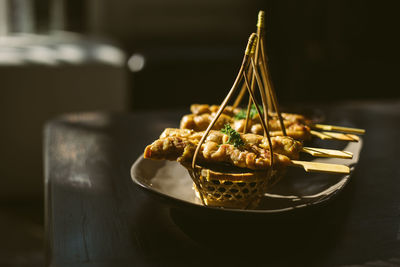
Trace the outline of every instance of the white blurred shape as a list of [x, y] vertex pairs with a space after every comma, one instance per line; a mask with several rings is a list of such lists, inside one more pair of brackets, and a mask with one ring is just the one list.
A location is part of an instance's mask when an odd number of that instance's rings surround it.
[[97, 60], [116, 66], [121, 66], [123, 65], [125, 60], [125, 56], [123, 52], [119, 49], [108, 45], [100, 45], [93, 49], [93, 55]]
[[0, 65], [19, 65], [23, 63], [25, 61], [24, 60], [21, 56], [18, 49], [7, 47], [1, 47], [0, 45]]
[[69, 63], [80, 63], [84, 61], [85, 57], [85, 53], [82, 48], [76, 45], [68, 44], [62, 44], [57, 46], [57, 55], [58, 59]]
[[31, 47], [27, 47], [26, 53], [26, 57], [27, 59], [36, 63], [39, 63], [47, 65], [56, 65], [57, 61], [54, 50], [48, 47], [42, 46], [29, 46]]
[[145, 58], [143, 55], [139, 54], [133, 54], [129, 59], [127, 63], [129, 70], [133, 72], [137, 72], [140, 71], [144, 68], [145, 64]]

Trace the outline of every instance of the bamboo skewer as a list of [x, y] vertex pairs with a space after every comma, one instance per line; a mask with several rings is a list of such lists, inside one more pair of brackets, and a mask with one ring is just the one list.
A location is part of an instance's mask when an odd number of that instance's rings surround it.
[[247, 85], [243, 84], [241, 89], [239, 93], [232, 106], [234, 107], [232, 108], [237, 108], [240, 104], [242, 99], [246, 92], [246, 88], [245, 86]]
[[[252, 99], [250, 98], [249, 98], [246, 114], [245, 124], [244, 127], [243, 132], [244, 134], [247, 133], [247, 130], [250, 117], [251, 107], [252, 103]], [[246, 83], [245, 84], [246, 86]]]
[[363, 129], [347, 127], [331, 125], [319, 124], [315, 124], [314, 123], [313, 128], [320, 130], [329, 131], [335, 131], [347, 133], [354, 134], [361, 134], [361, 135], [365, 133], [365, 130]]
[[[254, 66], [254, 63], [252, 58], [250, 58], [252, 64], [252, 68], [249, 69], [249, 78], [251, 75], [251, 81], [250, 90], [254, 93], [256, 70]], [[247, 109], [246, 118], [243, 134], [244, 133], [248, 132], [247, 131], [250, 114], [251, 106], [253, 102], [252, 98], [250, 96], [249, 98]], [[254, 56], [257, 60], [259, 55], [260, 41], [260, 37], [259, 39], [260, 34], [260, 30], [258, 28], [257, 33], [258, 38], [256, 40]], [[263, 100], [263, 106], [265, 116], [267, 114], [265, 108], [265, 103]], [[266, 135], [267, 134], [265, 128], [264, 131], [264, 135]], [[245, 84], [247, 89], [248, 87], [247, 81]], [[262, 95], [263, 91], [264, 90], [260, 90]], [[260, 118], [262, 118], [261, 114], [259, 114]], [[246, 75], [245, 72], [244, 75]]]
[[[260, 66], [263, 79], [266, 88], [270, 88], [270, 83], [269, 85], [270, 80], [266, 74], [267, 73], [266, 68], [266, 63], [265, 59], [266, 55], [264, 51], [264, 40], [265, 18], [265, 12], [261, 10], [258, 14], [257, 27], [257, 32], [260, 39], [260, 47], [261, 54], [259, 58], [257, 58], [257, 64]], [[272, 110], [273, 105], [272, 101], [272, 97], [269, 90], [265, 90], [265, 91], [267, 98], [269, 108], [269, 112], [273, 111]]]
[[[255, 76], [262, 100], [264, 116], [264, 121], [268, 122], [267, 123], [268, 125], [269, 121], [268, 113], [269, 105], [265, 92], [264, 86], [263, 86], [260, 78], [255, 65], [253, 59], [251, 59], [251, 65], [253, 69], [253, 74], [254, 72]], [[264, 130], [264, 135], [268, 134], [265, 131]], [[260, 118], [262, 118], [261, 114], [260, 116], [259, 114]]]
[[335, 132], [327, 132], [325, 131], [321, 132], [312, 130], [310, 131], [312, 135], [317, 137], [323, 140], [335, 140], [348, 141], [357, 142], [361, 139], [356, 135], [352, 134], [339, 133]]
[[[262, 25], [264, 25], [264, 15], [261, 16], [260, 13], [264, 11], [260, 11], [258, 16], [257, 27], [257, 34], [258, 38], [257, 40], [255, 54], [256, 64], [258, 65], [259, 54], [260, 48], [260, 38], [262, 30]], [[243, 97], [246, 92], [246, 84], [243, 84], [243, 85], [239, 94], [235, 100], [233, 106], [234, 108], [238, 107]], [[253, 73], [251, 87], [253, 91], [254, 88], [254, 74], [250, 68], [249, 72], [249, 78]], [[271, 104], [268, 98], [268, 106], [271, 107]]]
[[268, 70], [268, 61], [266, 55], [264, 51], [264, 36], [265, 20], [264, 15], [265, 15], [264, 11], [260, 11], [258, 15], [258, 21], [257, 25], [259, 41], [259, 48], [261, 51], [261, 59], [259, 63], [263, 79], [264, 79], [265, 87], [268, 91], [266, 91], [268, 98], [272, 104], [278, 117], [283, 134], [287, 136], [286, 130], [284, 125], [276, 95], [273, 85], [271, 77]]
[[338, 164], [332, 164], [316, 162], [301, 161], [295, 160], [291, 160], [292, 166], [301, 167], [307, 172], [317, 172], [332, 173], [345, 174], [349, 174], [351, 169], [347, 166]]
[[[256, 65], [260, 67], [263, 80], [264, 84], [265, 84], [264, 88], [268, 88], [270, 90], [263, 90], [260, 95], [265, 99], [270, 111], [273, 106], [278, 116], [283, 134], [286, 136], [286, 130], [284, 126], [283, 120], [279, 110], [279, 107], [276, 96], [277, 95], [270, 91], [272, 86], [271, 80], [267, 72], [266, 62], [263, 60], [264, 56], [263, 40], [264, 22], [264, 11], [260, 11], [258, 15], [257, 28], [257, 34], [258, 38], [255, 53]], [[235, 109], [240, 103], [245, 93], [246, 88], [244, 83], [240, 92], [233, 105]], [[247, 131], [248, 122], [250, 109], [252, 101], [249, 99], [245, 124], [244, 133]], [[249, 70], [249, 76], [253, 73], [252, 77], [251, 88], [254, 92], [254, 71]], [[265, 117], [268, 113], [264, 110]]]
[[[261, 71], [261, 75], [263, 82], [267, 85], [264, 87], [268, 88], [270, 87], [266, 73], [263, 62], [261, 65], [259, 64]], [[268, 90], [264, 90], [266, 91], [267, 101], [270, 108], [269, 107], [269, 112], [273, 112], [273, 103], [270, 91]], [[263, 61], [261, 58], [261, 62]], [[261, 50], [263, 50], [262, 48]], [[261, 57], [262, 59], [262, 56]]]
[[303, 147], [302, 150], [302, 152], [307, 153], [313, 156], [318, 157], [331, 157], [348, 159], [352, 159], [354, 154], [348, 151], [335, 150], [331, 149], [316, 148], [310, 147]]

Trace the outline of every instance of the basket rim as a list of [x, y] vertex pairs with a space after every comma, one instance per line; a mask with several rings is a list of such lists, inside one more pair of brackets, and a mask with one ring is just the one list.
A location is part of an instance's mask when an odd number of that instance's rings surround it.
[[[197, 164], [196, 163], [195, 168], [200, 171], [201, 175], [206, 176], [212, 179], [224, 180], [229, 181], [241, 181], [246, 182], [258, 180], [262, 179], [266, 179], [266, 180], [270, 179], [272, 175], [270, 175], [270, 169], [257, 171], [238, 173], [226, 173], [218, 171], [213, 170], [209, 168]], [[194, 171], [190, 163], [185, 163], [181, 162], [181, 163], [184, 167], [190, 171]], [[208, 175], [203, 175], [204, 170]]]

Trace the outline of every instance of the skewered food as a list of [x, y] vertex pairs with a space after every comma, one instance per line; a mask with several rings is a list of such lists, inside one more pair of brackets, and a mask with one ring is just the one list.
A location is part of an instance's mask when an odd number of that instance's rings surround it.
[[[197, 131], [202, 131], [206, 130], [208, 126], [216, 114], [215, 113], [211, 114], [205, 113], [199, 115], [191, 114], [183, 116], [183, 117], [180, 124], [180, 128], [183, 129], [189, 129]], [[229, 116], [222, 113], [213, 127], [213, 129], [217, 130], [222, 129], [224, 125], [228, 123], [229, 125], [232, 121], [232, 117]]]
[[[218, 105], [211, 105], [211, 106], [207, 104], [192, 104], [190, 107], [191, 112], [196, 115], [207, 114], [215, 113], [218, 111], [219, 107]], [[239, 113], [240, 111], [240, 109], [239, 108], [235, 108], [231, 106], [227, 106], [224, 110], [223, 113], [231, 117]]]
[[[282, 121], [285, 127], [287, 135], [298, 140], [310, 140], [312, 135], [324, 139], [333, 139], [347, 141], [357, 141], [360, 139], [354, 134], [363, 134], [366, 130], [339, 126], [319, 124], [314, 124], [311, 119], [299, 114], [289, 113], [281, 113]], [[190, 107], [192, 114], [186, 115], [182, 118], [180, 127], [183, 129], [193, 129], [197, 131], [201, 131], [206, 129], [206, 124], [210, 122], [215, 115], [215, 111], [218, 109], [219, 105], [197, 104], [192, 104]], [[246, 111], [240, 108], [235, 108], [232, 106], [226, 106], [227, 111], [223, 113], [223, 118], [218, 120], [218, 127], [223, 123], [229, 122], [236, 131], [243, 132], [246, 124]], [[253, 104], [250, 110], [250, 115], [247, 126], [246, 132], [250, 132], [256, 134], [263, 134], [263, 130], [257, 113]], [[279, 118], [276, 112], [268, 112], [270, 118], [268, 123], [271, 136], [285, 135], [281, 129]], [[338, 132], [326, 132], [328, 131], [340, 131]], [[322, 132], [315, 130], [323, 130]]]
[[[198, 104], [193, 104], [190, 106], [190, 110], [194, 115], [209, 114], [216, 113], [219, 107], [218, 105]], [[299, 114], [289, 113], [281, 113], [282, 117], [285, 121], [301, 123], [310, 126], [312, 125], [312, 121], [304, 116]], [[227, 106], [223, 112], [225, 114], [231, 117], [235, 117], [238, 119], [245, 119], [246, 115], [245, 110], [239, 108], [235, 108], [232, 106]], [[277, 121], [278, 115], [274, 112], [269, 112], [269, 116]], [[258, 116], [253, 105], [251, 112], [251, 117]]]
[[[180, 127], [182, 129], [189, 129], [197, 131], [204, 131], [210, 123], [216, 114], [215, 112], [211, 113], [206, 113], [206, 110], [202, 110], [203, 113], [199, 114], [191, 114], [183, 116], [181, 120]], [[310, 129], [308, 126], [296, 121], [292, 115], [292, 120], [284, 120], [287, 135], [297, 140], [309, 140], [311, 137]], [[221, 129], [221, 126], [227, 123], [231, 124], [232, 128], [239, 132], [244, 132], [245, 120], [240, 117], [236, 116], [231, 117], [226, 114], [221, 114], [213, 128], [214, 129]], [[258, 115], [254, 115], [248, 122], [246, 132], [262, 135], [264, 132]], [[268, 123], [271, 136], [279, 136], [283, 135], [280, 125], [279, 120], [275, 119], [270, 119]], [[238, 111], [236, 115], [241, 111], [237, 109], [234, 110]], [[214, 105], [210, 107], [219, 107]], [[205, 107], [209, 105], [201, 105]]]
[[[207, 137], [205, 142], [201, 146], [199, 154], [199, 163], [220, 163], [229, 164], [237, 167], [255, 170], [266, 170], [271, 168], [270, 153], [268, 146], [262, 136], [258, 136], [251, 134], [247, 135], [241, 135], [238, 140], [243, 140], [241, 145], [229, 143], [229, 136], [217, 131], [212, 131]], [[158, 159], [177, 160], [180, 162], [190, 162], [193, 158], [195, 149], [199, 142], [199, 139], [195, 138], [179, 136], [179, 134], [175, 135], [171, 130], [170, 135], [159, 139], [145, 148], [144, 158]], [[278, 148], [286, 154], [290, 155], [294, 158], [297, 158], [301, 148], [295, 141], [291, 144], [286, 143], [279, 138], [274, 138], [273, 146]], [[274, 166], [278, 169], [282, 169], [290, 164], [290, 158], [282, 154], [274, 153]], [[202, 137], [199, 135], [193, 137]]]
[[[303, 148], [301, 142], [297, 141], [290, 137], [279, 136], [271, 138], [272, 146], [274, 152], [288, 157], [291, 159], [299, 159], [299, 154]], [[195, 143], [199, 142], [204, 133], [205, 132], [196, 132], [192, 130], [182, 129], [168, 128], [161, 134], [160, 139], [171, 137], [177, 137], [190, 140]], [[238, 146], [242, 149], [246, 149], [246, 146], [251, 147], [257, 147], [265, 150], [269, 146], [267, 138], [260, 135], [252, 134], [239, 134], [240, 140], [244, 141], [243, 142], [243, 146]], [[229, 136], [220, 131], [211, 130], [209, 134], [206, 139], [206, 142], [209, 141], [215, 142], [219, 146], [232, 142], [232, 140], [229, 140]], [[224, 127], [229, 129], [231, 128], [227, 125]]]

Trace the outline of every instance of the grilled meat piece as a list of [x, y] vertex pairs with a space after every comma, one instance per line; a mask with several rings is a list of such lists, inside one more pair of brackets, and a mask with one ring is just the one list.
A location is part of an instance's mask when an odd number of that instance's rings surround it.
[[[198, 163], [224, 163], [243, 168], [246, 168], [254, 170], [266, 170], [271, 168], [270, 154], [269, 150], [253, 145], [247, 144], [245, 147], [237, 148], [230, 144], [220, 144], [212, 140], [207, 140], [201, 147], [198, 156]], [[160, 160], [164, 159], [171, 160], [176, 160], [179, 162], [190, 162], [193, 158], [198, 142], [188, 139], [174, 136], [162, 138], [157, 140], [145, 148], [144, 157], [147, 158]], [[274, 153], [274, 166], [277, 170], [285, 168], [286, 166], [290, 164], [290, 159], [286, 156]]]
[[[183, 129], [191, 129], [197, 131], [202, 131], [206, 130], [208, 126], [216, 115], [215, 113], [206, 113], [199, 115], [191, 114], [183, 116], [180, 123], [180, 128]], [[213, 129], [218, 130], [219, 130], [224, 127], [224, 125], [228, 123], [229, 125], [232, 121], [232, 117], [228, 116], [222, 113], [213, 127]]]
[[[300, 151], [302, 150], [302, 146], [301, 142], [297, 141], [290, 137], [284, 136], [277, 136], [271, 138], [272, 148], [274, 153], [285, 155], [291, 159], [298, 159]], [[161, 134], [160, 139], [171, 137], [178, 137], [185, 140], [189, 140], [193, 143], [197, 145], [205, 132], [197, 132], [192, 130], [182, 129], [168, 128]], [[263, 136], [254, 134], [239, 134], [246, 147], [249, 146], [253, 146], [257, 147], [261, 149], [268, 149], [269, 147], [267, 138]], [[211, 130], [209, 134], [206, 139], [206, 142], [211, 141], [216, 143], [220, 145], [227, 143], [229, 137], [225, 134], [219, 131]]]

